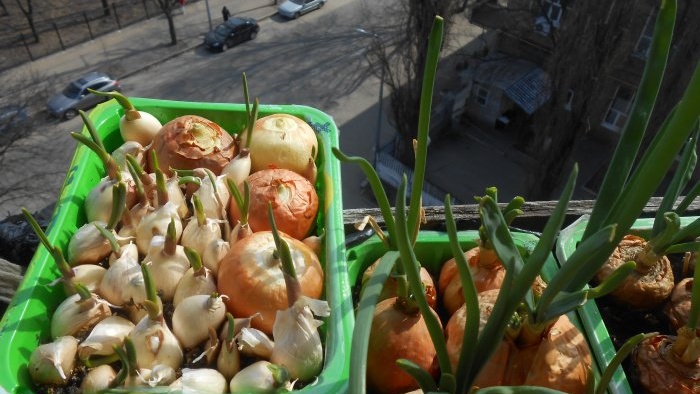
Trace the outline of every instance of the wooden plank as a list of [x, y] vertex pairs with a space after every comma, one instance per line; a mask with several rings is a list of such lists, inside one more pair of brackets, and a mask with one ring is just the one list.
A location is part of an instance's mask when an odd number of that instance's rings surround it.
[[21, 266], [9, 262], [3, 259], [0, 259], [0, 303], [10, 304], [9, 303], [22, 279], [23, 275]]

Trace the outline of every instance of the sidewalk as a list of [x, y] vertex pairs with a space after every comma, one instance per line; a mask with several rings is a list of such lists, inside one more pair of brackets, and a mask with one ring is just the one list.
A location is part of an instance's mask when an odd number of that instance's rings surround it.
[[[162, 14], [67, 49], [8, 70], [0, 74], [0, 85], [7, 87], [16, 86], [22, 82], [34, 82], [32, 89], [36, 89], [36, 79], [41, 79], [50, 91], [54, 91], [56, 84], [60, 85], [66, 83], [87, 71], [98, 70], [104, 71], [119, 79], [125, 78], [201, 45], [205, 34], [209, 31], [209, 20], [207, 12], [207, 2], [209, 7], [212, 28], [222, 22], [221, 9], [225, 4], [233, 16], [242, 15], [253, 17], [259, 21], [276, 14], [277, 6], [274, 0], [200, 0], [186, 6], [183, 14], [178, 7], [174, 11], [174, 22], [176, 31], [177, 45], [171, 46], [167, 20]], [[10, 94], [0, 99], [0, 105], [11, 98], [18, 89], [8, 88]]]

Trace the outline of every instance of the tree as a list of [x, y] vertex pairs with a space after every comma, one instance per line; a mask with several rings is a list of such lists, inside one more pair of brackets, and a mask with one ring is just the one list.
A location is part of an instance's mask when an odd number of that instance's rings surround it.
[[[638, 31], [630, 28], [634, 23], [644, 22], [649, 15], [646, 7], [641, 7], [640, 1], [607, 3], [610, 7], [602, 7], [597, 1], [578, 1], [556, 34], [552, 53], [545, 66], [551, 82], [551, 98], [534, 116], [528, 151], [538, 158], [538, 165], [532, 176], [529, 199], [545, 200], [555, 195], [563, 177], [568, 174], [573, 164], [572, 154], [582, 139], [591, 129], [599, 124], [611, 101], [611, 76], [628, 73], [627, 65], [632, 61], [643, 61], [631, 58], [639, 38]], [[672, 105], [677, 102], [685, 88], [699, 56], [700, 39], [689, 31], [700, 14], [700, 4], [680, 1], [673, 46], [662, 86], [648, 128], [647, 141], [655, 134]], [[569, 111], [563, 109], [573, 93]]]
[[409, 0], [397, 2], [383, 13], [387, 19], [383, 20], [382, 33], [378, 35], [372, 50], [377, 76], [383, 75], [383, 81], [390, 91], [390, 122], [398, 133], [396, 156], [409, 165], [413, 160], [412, 140], [417, 136], [418, 112], [422, 87], [422, 79], [428, 39], [435, 15], [443, 16], [445, 23], [444, 41], [448, 40], [451, 14], [460, 0]]
[[179, 0], [153, 0], [161, 11], [162, 11], [168, 22], [169, 27], [169, 31], [171, 39], [171, 45], [177, 45], [177, 39], [173, 15], [173, 11], [179, 4]]
[[28, 23], [35, 41], [35, 43], [39, 43], [39, 35], [36, 29], [34, 21], [34, 11], [33, 6], [31, 0], [26, 0], [26, 5], [20, 0], [16, 0], [16, 2], [21, 11], [27, 20]]

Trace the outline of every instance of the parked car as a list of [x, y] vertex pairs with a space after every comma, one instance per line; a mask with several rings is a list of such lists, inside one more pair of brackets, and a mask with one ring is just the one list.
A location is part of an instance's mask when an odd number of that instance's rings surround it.
[[121, 91], [121, 86], [119, 81], [102, 72], [97, 71], [93, 71], [73, 81], [65, 87], [63, 91], [49, 99], [47, 105], [48, 110], [51, 115], [61, 119], [70, 119], [74, 117], [78, 114], [78, 110], [84, 110], [89, 109], [100, 103], [108, 100], [108, 97], [92, 94], [87, 90], [90, 89], [103, 92], [116, 91]]
[[210, 50], [220, 52], [225, 50], [245, 41], [252, 40], [256, 37], [259, 31], [259, 25], [255, 19], [247, 17], [232, 17], [225, 22], [217, 26], [205, 35], [204, 41], [205, 47]]
[[296, 19], [301, 15], [309, 12], [314, 10], [322, 8], [327, 0], [286, 0], [278, 6], [278, 13], [283, 16], [290, 19]]

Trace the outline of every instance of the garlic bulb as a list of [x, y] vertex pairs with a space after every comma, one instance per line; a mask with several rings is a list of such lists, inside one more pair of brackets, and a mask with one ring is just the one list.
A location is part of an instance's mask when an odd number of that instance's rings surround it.
[[218, 370], [205, 368], [195, 369], [184, 368], [180, 379], [169, 386], [183, 393], [208, 393], [215, 394], [228, 392], [228, 385], [227, 380]]
[[77, 350], [78, 340], [71, 336], [57, 337], [53, 342], [38, 346], [32, 353], [29, 359], [28, 368], [32, 381], [38, 384], [57, 385], [65, 385], [72, 375], [75, 363], [75, 357]]
[[114, 346], [121, 346], [125, 337], [133, 330], [134, 324], [130, 321], [117, 315], [113, 315], [106, 318], [98, 323], [92, 330], [86, 339], [78, 345], [78, 355], [81, 360], [87, 360], [91, 355], [105, 356], [114, 354]]
[[58, 307], [51, 318], [51, 335], [54, 339], [65, 336], [74, 336], [79, 337], [84, 335], [88, 332], [98, 323], [102, 320], [111, 315], [111, 310], [107, 302], [90, 292], [82, 285], [76, 284], [77, 293], [66, 298]]
[[89, 370], [83, 379], [80, 388], [83, 394], [96, 394], [110, 387], [117, 375], [114, 369], [109, 364], [104, 364]]
[[293, 385], [289, 380], [289, 375], [285, 368], [271, 363], [267, 361], [258, 361], [248, 366], [240, 371], [231, 379], [229, 387], [231, 393], [253, 393], [257, 394], [276, 393], [286, 390], [291, 391]]
[[172, 318], [172, 325], [174, 334], [180, 341], [184, 348], [190, 349], [198, 345], [207, 339], [209, 335], [209, 327], [216, 329], [222, 324], [225, 318], [226, 309], [221, 296], [215, 293], [211, 295], [194, 295], [183, 299], [175, 308]]
[[314, 319], [314, 315], [319, 316], [329, 316], [330, 312], [326, 301], [316, 300], [301, 296], [290, 308], [277, 312], [275, 323], [273, 327], [273, 335], [275, 339], [275, 344], [269, 361], [286, 367], [293, 379], [298, 379], [302, 381], [308, 381], [318, 375], [322, 369], [323, 359], [323, 349], [317, 328], [323, 323], [318, 320]]

